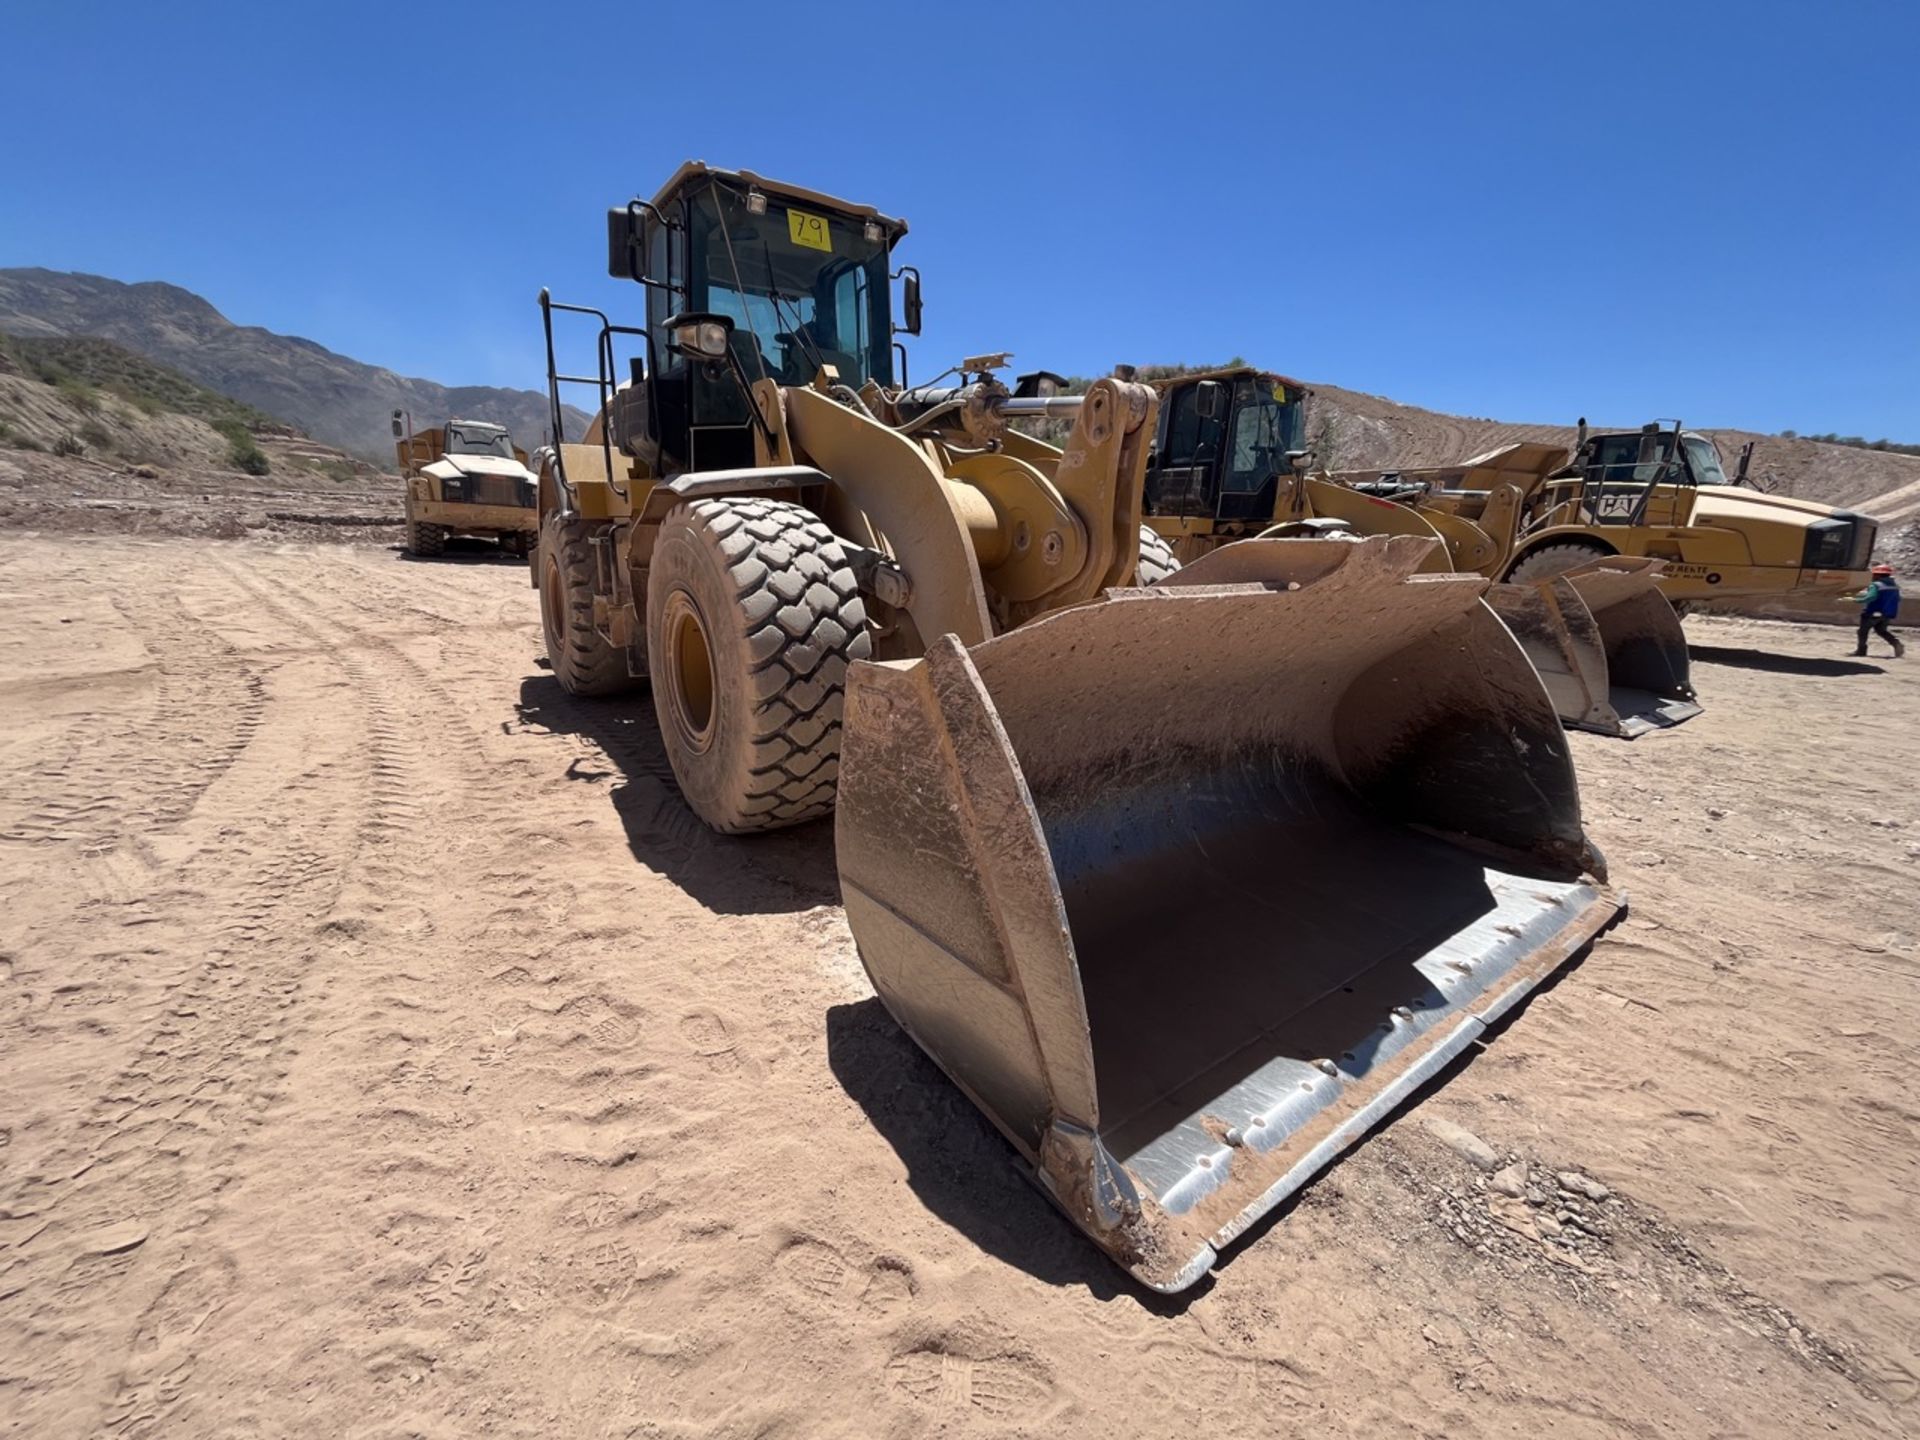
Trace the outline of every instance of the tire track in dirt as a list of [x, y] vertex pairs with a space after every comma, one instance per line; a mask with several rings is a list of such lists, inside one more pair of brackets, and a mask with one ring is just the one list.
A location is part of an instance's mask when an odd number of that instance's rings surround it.
[[[74, 1134], [4, 1193], [4, 1215], [29, 1218], [33, 1231], [0, 1268], [0, 1320], [30, 1338], [76, 1334], [103, 1310], [138, 1315], [124, 1344], [94, 1346], [94, 1365], [49, 1353], [27, 1397], [68, 1414], [91, 1392], [109, 1430], [129, 1435], [175, 1428], [209, 1321], [233, 1292], [238, 1267], [217, 1242], [221, 1194], [239, 1175], [238, 1157], [271, 1114], [302, 1027], [315, 965], [348, 958], [368, 914], [389, 914], [421, 899], [418, 854], [427, 759], [419, 738], [435, 699], [395, 700], [415, 688], [395, 678], [391, 654], [361, 649], [362, 631], [327, 623], [223, 559], [215, 563], [241, 591], [314, 646], [299, 663], [343, 677], [356, 696], [353, 706], [296, 704], [292, 724], [248, 750], [263, 723], [269, 688], [261, 681], [256, 708], [240, 707], [230, 733], [243, 738], [230, 754], [189, 753], [145, 813], [177, 827], [214, 777], [233, 772], [216, 814], [198, 817], [212, 834], [179, 868], [214, 894], [236, 897], [190, 928], [205, 957], [167, 996], [164, 1011], [126, 1065], [89, 1105]], [[103, 1298], [143, 1280], [147, 1301]]]
[[[340, 935], [338, 984], [322, 981], [313, 1000], [322, 1021], [319, 1051], [301, 1062], [344, 1075], [361, 1102], [351, 1114], [304, 1112], [296, 1100], [280, 1118], [300, 1135], [302, 1165], [314, 1173], [304, 1204], [333, 1217], [356, 1217], [335, 1232], [361, 1241], [337, 1263], [350, 1268], [372, 1248], [381, 1327], [405, 1337], [402, 1344], [345, 1345], [285, 1380], [293, 1388], [315, 1383], [311, 1366], [322, 1366], [327, 1386], [369, 1390], [363, 1412], [378, 1405], [378, 1392], [432, 1376], [430, 1356], [454, 1344], [450, 1330], [498, 1280], [485, 1227], [450, 1223], [471, 1206], [472, 1171], [420, 1165], [421, 1153], [446, 1151], [475, 1116], [448, 1075], [440, 1037], [466, 1033], [458, 1012], [473, 1003], [484, 976], [470, 971], [471, 941], [462, 932], [485, 921], [496, 857], [515, 822], [512, 788], [482, 783], [486, 730], [401, 642], [381, 627], [396, 613], [379, 590], [346, 592], [296, 569], [278, 589], [272, 567], [233, 575], [287, 629], [325, 647], [359, 697], [368, 776], [358, 857], [334, 901], [326, 925]], [[280, 1256], [257, 1257], [269, 1289]], [[244, 1343], [238, 1332], [210, 1337], [210, 1344]], [[380, 1212], [404, 1194], [405, 1216]]]
[[66, 727], [59, 755], [31, 771], [11, 791], [13, 816], [0, 829], [0, 841], [34, 845], [78, 843], [96, 852], [129, 836], [176, 829], [211, 785], [227, 772], [253, 739], [265, 706], [265, 672], [186, 608], [177, 590], [168, 590], [137, 607], [123, 593], [110, 596], [112, 605], [150, 655], [154, 685], [150, 703], [130, 714], [120, 695], [108, 694], [112, 710], [83, 712]]
[[[212, 902], [171, 940], [172, 953], [199, 956], [172, 984], [129, 1062], [108, 1078], [65, 1136], [4, 1192], [3, 1212], [34, 1224], [9, 1257], [4, 1315], [34, 1378], [23, 1397], [60, 1416], [101, 1409], [113, 1429], [140, 1434], [160, 1424], [191, 1371], [191, 1342], [180, 1330], [190, 1312], [196, 1330], [229, 1287], [231, 1266], [202, 1234], [240, 1170], [239, 1158], [272, 1102], [286, 1052], [297, 1033], [303, 979], [322, 953], [309, 922], [329, 907], [360, 842], [352, 822], [355, 777], [329, 773], [352, 765], [350, 753], [326, 754], [325, 713], [297, 708], [259, 720], [245, 757], [231, 765], [216, 814], [198, 817], [194, 847], [177, 872]], [[124, 1345], [60, 1343], [128, 1312], [139, 1315]], [[283, 822], [289, 808], [301, 816], [298, 828]]]

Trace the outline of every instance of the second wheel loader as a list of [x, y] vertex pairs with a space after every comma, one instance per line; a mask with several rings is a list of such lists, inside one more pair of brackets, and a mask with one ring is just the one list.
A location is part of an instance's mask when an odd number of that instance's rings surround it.
[[[1471, 572], [1497, 580], [1487, 599], [1524, 645], [1566, 725], [1628, 739], [1700, 713], [1690, 681], [1686, 642], [1677, 616], [1656, 587], [1661, 562], [1600, 547], [1527, 549], [1529, 567], [1516, 568], [1485, 533], [1441, 503], [1426, 505], [1418, 487], [1371, 477], [1308, 475], [1304, 472], [1306, 387], [1286, 377], [1244, 368], [1188, 375], [1160, 383], [1162, 411], [1146, 479], [1148, 523], [1176, 556], [1190, 558], [1248, 535], [1338, 533], [1417, 537], [1432, 542], [1423, 568], [1432, 573]], [[1488, 459], [1521, 462], [1550, 447], [1516, 446]]]
[[[897, 365], [892, 280], [903, 280], [903, 331], [918, 333], [919, 276], [889, 268], [905, 222], [815, 191], [691, 162], [656, 195], [610, 213], [609, 271], [645, 288], [648, 323], [632, 328], [543, 296], [555, 420], [561, 384], [592, 385], [600, 411], [585, 439], [541, 454], [536, 572], [553, 675], [571, 693], [602, 696], [649, 685], [664, 747], [688, 804], [715, 830], [743, 834], [837, 813], [835, 840], [848, 921], [877, 993], [902, 1026], [1008, 1138], [1064, 1213], [1145, 1284], [1170, 1291], [1195, 1283], [1226, 1244], [1337, 1156], [1621, 913], [1583, 828], [1568, 747], [1531, 667], [1472, 576], [1419, 576], [1425, 541], [1265, 541], [1227, 547], [1146, 587], [1140, 501], [1158, 400], [1151, 388], [1109, 378], [1068, 399], [1037, 375], [1002, 384], [1002, 355], [966, 360], [951, 386], [909, 386]], [[556, 315], [596, 324], [595, 372], [569, 376], [553, 365]], [[1018, 416], [1069, 419], [1072, 432], [1057, 449], [1009, 428]]]

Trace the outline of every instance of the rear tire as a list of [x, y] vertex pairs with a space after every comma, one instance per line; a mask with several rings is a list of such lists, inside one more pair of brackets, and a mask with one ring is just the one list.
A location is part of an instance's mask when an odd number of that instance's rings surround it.
[[426, 523], [409, 521], [407, 527], [406, 550], [411, 555], [428, 558], [439, 556], [444, 552], [448, 532], [442, 527]]
[[867, 617], [843, 543], [815, 515], [792, 503], [749, 497], [693, 501], [672, 511], [661, 524], [649, 572], [647, 603], [648, 662], [663, 743], [687, 804], [713, 829], [725, 834], [778, 829], [828, 814], [836, 797], [845, 676], [850, 663], [872, 655]]
[[1136, 585], [1151, 586], [1178, 572], [1182, 567], [1168, 542], [1148, 526], [1141, 525], [1139, 555], [1136, 571]]
[[546, 650], [555, 678], [568, 693], [583, 696], [609, 695], [632, 689], [638, 682], [628, 674], [625, 656], [598, 633], [594, 625], [594, 559], [590, 544], [595, 525], [575, 519], [568, 519], [555, 512], [543, 524], [534, 562], [537, 567]]
[[1560, 542], [1544, 545], [1530, 553], [1511, 569], [1505, 578], [1508, 583], [1522, 583], [1548, 579], [1613, 553], [1601, 547], [1581, 542]]

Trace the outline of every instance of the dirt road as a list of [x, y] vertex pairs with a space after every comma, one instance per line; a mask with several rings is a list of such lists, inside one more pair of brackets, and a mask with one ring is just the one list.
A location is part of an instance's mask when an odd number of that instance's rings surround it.
[[[570, 702], [538, 664], [537, 606], [518, 565], [408, 563], [387, 549], [22, 535], [0, 537], [0, 1432], [23, 1435], [864, 1436], [1065, 1434], [1668, 1435], [1912, 1434], [1920, 1369], [1920, 800], [1920, 662], [1848, 661], [1835, 634], [1731, 620], [1690, 620], [1705, 717], [1635, 744], [1574, 737], [1591, 820], [1634, 915], [1455, 1074], [1176, 1302], [1138, 1292], [1018, 1177], [1008, 1149], [871, 1000], [837, 906], [829, 826], [743, 843], [709, 836], [676, 801], [647, 705]], [[1529, 1167], [1512, 1197], [1428, 1130], [1450, 1119]], [[1560, 1190], [1561, 1171], [1601, 1181], [1603, 1200]]]

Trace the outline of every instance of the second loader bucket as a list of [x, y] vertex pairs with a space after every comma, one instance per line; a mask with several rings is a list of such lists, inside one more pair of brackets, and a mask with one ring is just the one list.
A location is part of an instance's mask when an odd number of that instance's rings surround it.
[[1655, 583], [1663, 562], [1635, 557], [1606, 557], [1549, 579], [1497, 585], [1488, 592], [1488, 601], [1515, 634], [1538, 671], [1562, 720], [1569, 726], [1623, 738], [1635, 738], [1651, 730], [1673, 726], [1702, 712], [1691, 686], [1687, 643], [1678, 617]]
[[1173, 1292], [1197, 1282], [1225, 1246], [1368, 1131], [1621, 912], [1583, 830], [1566, 738], [1526, 655], [1483, 602], [1480, 576], [1413, 576], [1432, 542], [1395, 538], [1359, 542], [1255, 540], [1223, 547], [1153, 589], [1116, 590], [968, 649], [946, 636], [919, 661], [856, 664], [847, 686], [836, 845], [849, 923], [876, 990], [895, 1018], [1017, 1147], [1067, 1216], [1148, 1287]]

